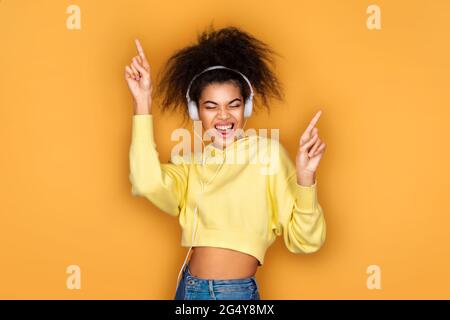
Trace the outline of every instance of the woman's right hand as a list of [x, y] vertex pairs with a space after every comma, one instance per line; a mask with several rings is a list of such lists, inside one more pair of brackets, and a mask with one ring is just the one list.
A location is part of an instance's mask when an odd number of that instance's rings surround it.
[[137, 38], [135, 41], [137, 47], [138, 55], [132, 58], [131, 64], [125, 67], [125, 78], [131, 93], [134, 99], [135, 114], [150, 113], [152, 98], [152, 86], [150, 74], [150, 67], [145, 55], [142, 46]]

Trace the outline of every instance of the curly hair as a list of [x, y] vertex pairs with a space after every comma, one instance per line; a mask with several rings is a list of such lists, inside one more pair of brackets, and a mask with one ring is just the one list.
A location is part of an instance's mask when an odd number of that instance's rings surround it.
[[[156, 96], [164, 97], [160, 105], [163, 112], [170, 110], [176, 112], [181, 110], [186, 119], [190, 117], [187, 108], [186, 93], [190, 82], [196, 74], [213, 65], [222, 65], [239, 71], [245, 75], [251, 83], [254, 91], [254, 98], [253, 109], [257, 112], [260, 99], [270, 114], [269, 98], [273, 97], [280, 100], [284, 100], [282, 85], [272, 70], [275, 65], [273, 55], [281, 56], [273, 50], [265, 43], [236, 27], [231, 26], [215, 31], [211, 24], [209, 28], [197, 35], [197, 43], [176, 51], [168, 60], [158, 75], [158, 85], [155, 91]], [[197, 77], [192, 84], [190, 91], [190, 98], [198, 104], [202, 91], [208, 84], [217, 83], [232, 82], [239, 86], [243, 98], [247, 99], [250, 93], [248, 85], [238, 73], [225, 69], [216, 69], [204, 73]]]

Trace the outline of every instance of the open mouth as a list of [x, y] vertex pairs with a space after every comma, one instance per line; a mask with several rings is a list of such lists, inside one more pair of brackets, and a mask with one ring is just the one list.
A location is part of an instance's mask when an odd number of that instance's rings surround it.
[[217, 124], [214, 126], [216, 130], [220, 133], [222, 137], [226, 137], [230, 136], [233, 131], [235, 124], [233, 123], [228, 123], [226, 124]]

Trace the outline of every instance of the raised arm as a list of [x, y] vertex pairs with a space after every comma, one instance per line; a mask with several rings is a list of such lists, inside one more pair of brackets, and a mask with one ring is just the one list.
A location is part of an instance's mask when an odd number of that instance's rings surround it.
[[281, 144], [279, 146], [279, 166], [277, 171], [271, 178], [271, 192], [273, 204], [278, 223], [276, 231], [277, 235], [283, 235], [284, 242], [289, 251], [296, 253], [312, 253], [318, 251], [325, 241], [326, 235], [326, 225], [323, 210], [318, 201], [317, 192], [317, 180], [311, 186], [304, 186], [297, 183], [297, 178], [296, 169], [287, 152]]
[[129, 177], [132, 187], [132, 194], [136, 196], [142, 196], [146, 198], [163, 211], [173, 216], [177, 216], [182, 208], [185, 204], [184, 200], [187, 186], [188, 167], [185, 163], [175, 164], [170, 162], [161, 164], [154, 140], [153, 131], [153, 117], [150, 113], [149, 114], [133, 115], [132, 124], [132, 140], [129, 153], [130, 169], [130, 173]]
[[131, 193], [136, 196], [142, 196], [146, 198], [159, 208], [164, 211], [173, 216], [177, 216], [184, 205], [184, 198], [187, 185], [188, 168], [186, 164], [160, 163], [158, 154], [154, 138], [153, 125], [153, 117], [151, 113], [151, 100], [152, 86], [150, 72], [150, 67], [140, 42], [136, 40], [138, 55], [132, 58], [132, 63], [125, 68], [125, 78], [131, 93], [134, 99], [134, 114], [132, 120], [132, 138], [129, 152], [130, 170], [129, 179], [132, 186]]

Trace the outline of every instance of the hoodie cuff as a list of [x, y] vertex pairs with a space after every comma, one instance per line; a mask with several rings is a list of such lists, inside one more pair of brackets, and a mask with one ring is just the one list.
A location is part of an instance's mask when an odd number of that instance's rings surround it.
[[317, 178], [312, 186], [304, 186], [300, 185], [295, 181], [296, 186], [295, 187], [295, 204], [297, 208], [300, 212], [309, 213], [314, 213], [316, 209], [317, 203]]

